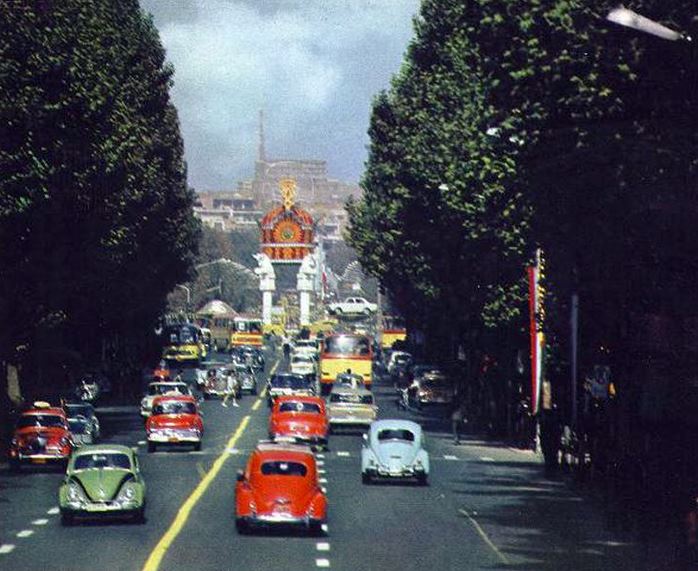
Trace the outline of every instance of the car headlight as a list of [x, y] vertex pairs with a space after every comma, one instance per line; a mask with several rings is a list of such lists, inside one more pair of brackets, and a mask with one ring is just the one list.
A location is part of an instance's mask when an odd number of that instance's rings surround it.
[[125, 483], [122, 487], [117, 497], [117, 501], [122, 502], [128, 503], [134, 500], [136, 496], [136, 489], [134, 484], [130, 483]]
[[68, 484], [67, 493], [67, 498], [70, 503], [80, 504], [86, 501], [85, 495], [81, 487], [78, 483], [72, 481]]

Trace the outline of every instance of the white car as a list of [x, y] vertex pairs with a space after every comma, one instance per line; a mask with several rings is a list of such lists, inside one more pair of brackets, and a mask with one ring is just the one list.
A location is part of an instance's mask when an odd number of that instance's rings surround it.
[[316, 341], [308, 339], [299, 339], [295, 341], [293, 347], [293, 354], [299, 354], [306, 355], [315, 358], [317, 358], [319, 351], [318, 345]]
[[193, 395], [187, 383], [183, 382], [154, 382], [149, 384], [147, 393], [142, 400], [141, 403], [140, 413], [143, 418], [147, 418], [151, 415], [153, 402], [156, 397], [170, 393], [186, 395]]
[[329, 313], [338, 315], [345, 314], [358, 314], [369, 315], [375, 313], [377, 310], [377, 305], [368, 301], [364, 298], [360, 297], [348, 297], [343, 302], [333, 303], [328, 306]]
[[364, 440], [361, 455], [361, 461], [362, 483], [369, 484], [375, 479], [415, 479], [420, 485], [427, 485], [430, 469], [429, 456], [424, 447], [424, 437], [422, 429], [418, 424], [411, 421], [395, 419], [387, 419], [373, 422], [370, 426], [368, 433], [363, 436]]
[[317, 375], [317, 364], [314, 358], [303, 353], [296, 353], [291, 357], [290, 369], [291, 373], [301, 375]]

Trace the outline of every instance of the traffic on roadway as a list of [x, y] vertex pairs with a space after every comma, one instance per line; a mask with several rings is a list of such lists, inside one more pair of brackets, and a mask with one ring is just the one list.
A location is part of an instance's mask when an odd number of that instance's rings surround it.
[[[228, 404], [205, 390], [213, 381], [207, 371], [223, 371], [231, 356], [221, 353], [211, 354], [200, 372], [188, 368], [175, 379], [161, 378], [148, 385], [142, 403], [96, 407], [102, 436], [92, 444], [74, 448], [68, 462], [34, 462], [29, 457], [0, 471], [0, 567], [15, 570], [56, 569], [165, 570], [208, 569], [400, 569], [593, 568], [631, 556], [631, 546], [615, 540], [593, 525], [593, 511], [561, 483], [543, 478], [539, 460], [531, 453], [468, 437], [459, 445], [453, 441], [450, 418], [437, 403], [427, 411], [426, 392], [430, 379], [438, 385], [438, 372], [428, 367], [416, 400], [404, 395], [413, 388], [400, 386], [401, 375], [388, 373], [388, 360], [374, 359], [371, 384], [362, 375], [344, 370], [335, 383], [319, 383], [320, 375], [291, 373], [294, 354], [309, 355], [306, 342], [286, 358], [278, 344], [268, 344], [261, 353], [265, 367], [252, 372], [260, 393], [238, 391], [235, 381], [229, 387], [237, 398]], [[61, 421], [63, 410], [36, 402], [31, 419], [52, 414]], [[339, 337], [326, 346], [349, 346], [351, 340]], [[563, 533], [556, 526], [563, 525], [576, 533]]]

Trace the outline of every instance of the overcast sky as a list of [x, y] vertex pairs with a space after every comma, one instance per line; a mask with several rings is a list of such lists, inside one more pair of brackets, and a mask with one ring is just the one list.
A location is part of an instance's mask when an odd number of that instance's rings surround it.
[[391, 76], [398, 71], [412, 32], [412, 18], [418, 10], [419, 0], [140, 0], [144, 9], [153, 14], [169, 59], [175, 65], [173, 99], [179, 113], [189, 171], [189, 183], [198, 190], [234, 189], [236, 181], [252, 177], [258, 142], [258, 110], [264, 108], [268, 158], [326, 158], [330, 176], [349, 182], [358, 182], [366, 158], [367, 132], [371, 100], [379, 90], [388, 87]]

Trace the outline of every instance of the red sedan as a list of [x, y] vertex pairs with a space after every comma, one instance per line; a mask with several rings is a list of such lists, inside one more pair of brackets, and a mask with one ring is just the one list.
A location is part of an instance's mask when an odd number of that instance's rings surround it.
[[239, 533], [246, 533], [252, 526], [301, 526], [316, 534], [321, 534], [323, 525], [327, 520], [327, 499], [319, 484], [316, 460], [311, 450], [305, 447], [291, 444], [267, 443], [259, 445], [249, 458], [245, 472], [239, 472], [236, 487], [236, 526]]
[[296, 442], [327, 446], [329, 427], [329, 422], [326, 410], [325, 402], [322, 398], [313, 396], [280, 396], [275, 400], [269, 422], [269, 435], [272, 440], [288, 439]]
[[196, 399], [189, 395], [168, 394], [154, 398], [151, 415], [146, 422], [146, 428], [148, 447], [148, 452], [155, 452], [156, 446], [163, 445], [193, 444], [196, 451], [200, 450], [204, 430], [202, 418], [199, 413]]
[[74, 448], [74, 444], [65, 413], [61, 408], [53, 407], [47, 402], [35, 402], [33, 407], [22, 414], [17, 421], [9, 450], [9, 461], [11, 470], [19, 470], [22, 464], [31, 464], [35, 465], [53, 463], [57, 463], [64, 466], [67, 462]]

